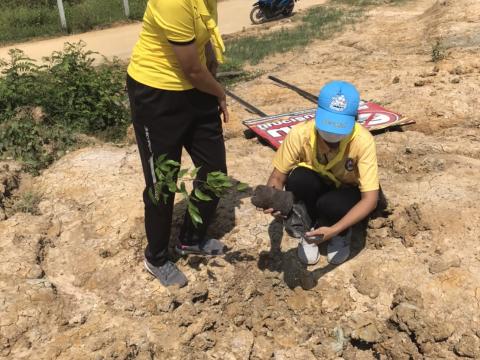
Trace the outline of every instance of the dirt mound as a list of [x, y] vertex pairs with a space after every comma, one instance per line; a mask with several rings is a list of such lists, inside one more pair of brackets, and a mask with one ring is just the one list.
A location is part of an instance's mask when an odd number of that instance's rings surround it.
[[[231, 250], [225, 257], [206, 259], [192, 256], [176, 262], [191, 281], [185, 289], [167, 290], [142, 269], [143, 248], [146, 242], [143, 226], [142, 178], [138, 153], [134, 147], [94, 146], [67, 155], [38, 177], [33, 184], [42, 195], [38, 215], [18, 213], [0, 222], [0, 356], [11, 359], [339, 359], [447, 359], [480, 357], [480, 252], [478, 246], [480, 227], [478, 172], [480, 165], [480, 121], [475, 90], [479, 80], [478, 46], [457, 46], [435, 64], [431, 62], [430, 40], [436, 26], [441, 36], [462, 36], [480, 15], [477, 4], [466, 0], [438, 2], [423, 0], [375, 9], [356, 27], [331, 40], [317, 42], [300, 54], [294, 53], [268, 60], [261, 67], [275, 69], [275, 74], [315, 93], [325, 81], [339, 77], [355, 82], [365, 96], [416, 119], [418, 124], [404, 132], [388, 132], [376, 136], [382, 186], [391, 206], [382, 216], [355, 228], [352, 259], [338, 267], [328, 265], [324, 255], [318, 265], [307, 268], [296, 259], [296, 240], [285, 235], [282, 224], [259, 212], [250, 204], [249, 193], [231, 192], [221, 203], [210, 234], [224, 240]], [[241, 127], [237, 122], [229, 125], [229, 138], [226, 143], [229, 171], [234, 178], [254, 186], [265, 183], [270, 171], [273, 150], [239, 136]], [[262, 78], [238, 86], [234, 91], [271, 114], [308, 107], [312, 104]], [[177, 200], [174, 223], [180, 224], [186, 204]], [[235, 104], [232, 109], [237, 120], [252, 117]], [[15, 185], [16, 172], [1, 183]], [[177, 225], [171, 239], [176, 239]]]
[[429, 38], [437, 39], [447, 48], [458, 48], [462, 49], [469, 48], [477, 49], [480, 45], [480, 27], [479, 22], [480, 4], [474, 0], [460, 1], [442, 0], [437, 2], [421, 17], [427, 25], [426, 33]]

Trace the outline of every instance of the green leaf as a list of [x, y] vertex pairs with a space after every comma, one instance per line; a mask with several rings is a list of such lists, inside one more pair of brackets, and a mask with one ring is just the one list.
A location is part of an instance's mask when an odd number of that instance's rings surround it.
[[168, 163], [167, 165], [164, 161], [164, 163], [161, 163], [158, 167], [161, 171], [167, 173], [165, 172], [169, 172], [171, 171], [171, 167]]
[[225, 188], [229, 188], [233, 186], [229, 178], [227, 178], [223, 180], [220, 185]]
[[159, 168], [161, 167], [157, 167], [156, 169], [155, 167], [155, 174], [157, 179], [164, 179], [165, 177], [165, 176], [161, 169]]
[[184, 194], [187, 194], [188, 197], [188, 194], [186, 188], [185, 182], [182, 181], [180, 184], [180, 192]]
[[208, 173], [210, 174], [207, 174], [207, 178], [206, 183], [211, 186], [213, 187], [217, 186], [220, 182], [219, 182], [218, 178], [216, 178], [212, 173]]
[[158, 205], [158, 201], [155, 196], [153, 188], [151, 188], [153, 187], [149, 188], [148, 193], [149, 196], [152, 201], [155, 205]]
[[165, 161], [165, 165], [166, 164], [173, 166], [178, 167], [180, 166], [180, 163], [174, 160], [169, 159]]
[[211, 201], [212, 199], [211, 197], [203, 192], [198, 188], [195, 188], [194, 193], [196, 197], [200, 200], [205, 201]]
[[192, 221], [193, 224], [196, 228], [199, 224], [203, 224], [203, 221], [199, 213], [199, 211], [197, 207], [193, 204], [190, 202], [189, 201], [188, 208], [188, 212]]
[[179, 179], [183, 178], [186, 174], [188, 171], [188, 169], [181, 169], [178, 173], [178, 175], [177, 175]]
[[163, 163], [167, 156], [167, 154], [161, 154], [163, 155], [159, 155], [155, 162], [155, 165], [158, 166], [162, 163]]
[[194, 213], [198, 215], [200, 215], [199, 209], [198, 208], [193, 202], [189, 200], [187, 204], [188, 208]]
[[177, 173], [177, 169], [173, 168], [174, 169], [169, 169], [168, 171], [164, 173], [164, 176], [167, 182], [176, 182], [175, 177]]
[[222, 191], [218, 190], [213, 190], [214, 195], [218, 198], [221, 198], [224, 194]]
[[175, 193], [177, 190], [177, 186], [175, 182], [171, 182], [167, 183], [168, 190], [172, 193]]
[[220, 171], [214, 171], [209, 173], [213, 178], [218, 179], [224, 179], [228, 178], [226, 174]]
[[249, 187], [249, 185], [245, 183], [240, 182], [237, 186], [237, 191], [242, 192], [246, 191]]
[[193, 169], [190, 173], [190, 177], [194, 179], [196, 178], [199, 171], [201, 167], [197, 167]]

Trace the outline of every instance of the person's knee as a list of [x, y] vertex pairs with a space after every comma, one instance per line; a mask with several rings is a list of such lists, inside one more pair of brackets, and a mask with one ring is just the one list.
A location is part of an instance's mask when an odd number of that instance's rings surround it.
[[318, 215], [331, 221], [336, 222], [343, 218], [346, 214], [354, 205], [352, 202], [353, 199], [347, 199], [350, 201], [347, 201], [340, 196], [336, 191], [331, 191], [318, 198], [316, 205]]
[[299, 167], [294, 169], [287, 178], [286, 189], [293, 192], [298, 191], [304, 191], [311, 187], [311, 175], [308, 169], [303, 168]]

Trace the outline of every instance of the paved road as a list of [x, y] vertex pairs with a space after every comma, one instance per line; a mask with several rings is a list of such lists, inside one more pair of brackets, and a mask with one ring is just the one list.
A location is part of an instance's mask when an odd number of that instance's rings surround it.
[[[8, 55], [8, 50], [13, 47], [21, 49], [30, 57], [38, 60], [45, 56], [49, 55], [54, 51], [61, 50], [65, 42], [77, 42], [81, 40], [85, 41], [88, 49], [98, 52], [110, 58], [115, 56], [124, 59], [128, 59], [132, 49], [138, 37], [141, 27], [141, 23], [137, 23], [96, 31], [80, 34], [60, 37], [46, 40], [36, 41], [12, 45], [7, 47], [0, 48], [0, 58], [6, 58]], [[249, 15], [254, 0], [227, 0], [219, 3], [219, 23], [220, 29], [223, 34], [231, 34], [252, 26], [250, 22]], [[297, 10], [304, 9], [316, 5], [324, 3], [326, 0], [301, 0], [295, 4]]]

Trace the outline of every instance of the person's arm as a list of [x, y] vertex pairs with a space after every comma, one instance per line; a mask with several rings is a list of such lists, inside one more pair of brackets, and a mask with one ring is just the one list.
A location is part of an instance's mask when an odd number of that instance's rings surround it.
[[275, 188], [279, 190], [283, 190], [284, 187], [287, 179], [287, 175], [279, 171], [278, 169], [274, 168], [267, 182], [267, 186]]
[[188, 81], [197, 89], [217, 97], [219, 105], [224, 117], [224, 122], [228, 122], [229, 118], [229, 115], [226, 102], [226, 95], [223, 88], [215, 79], [205, 66], [201, 64], [195, 42], [183, 45], [171, 44], [180, 66]]
[[376, 208], [378, 200], [379, 192], [378, 190], [361, 192], [361, 199], [342, 219], [332, 226], [326, 227], [321, 227], [305, 234], [308, 236], [323, 235], [323, 241], [328, 240], [361, 221], [371, 213]]

